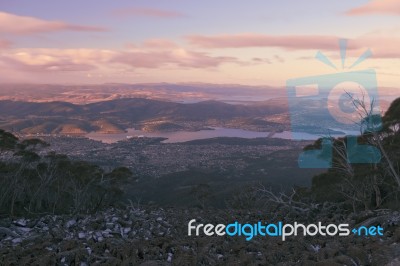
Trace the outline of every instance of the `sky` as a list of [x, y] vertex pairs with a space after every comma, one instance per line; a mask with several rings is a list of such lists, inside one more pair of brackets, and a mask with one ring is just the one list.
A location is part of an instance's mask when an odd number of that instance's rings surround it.
[[[351, 69], [356, 71], [371, 68], [376, 69], [379, 86], [399, 87], [400, 34], [400, 0], [337, 0], [333, 1], [309, 0], [296, 1], [290, 0], [273, 1], [269, 0], [236, 1], [220, 0], [216, 1], [174, 0], [121, 0], [117, 1], [101, 0], [73, 0], [65, 1], [43, 0], [0, 0], [0, 83], [100, 84], [105, 83], [142, 83], [165, 82], [174, 83], [193, 82], [278, 86], [285, 86], [287, 79], [350, 71], [349, 67], [369, 48], [372, 52], [372, 57]], [[342, 69], [338, 40], [342, 38], [349, 39], [346, 63]], [[322, 52], [338, 69], [327, 66], [314, 58], [318, 51]]]

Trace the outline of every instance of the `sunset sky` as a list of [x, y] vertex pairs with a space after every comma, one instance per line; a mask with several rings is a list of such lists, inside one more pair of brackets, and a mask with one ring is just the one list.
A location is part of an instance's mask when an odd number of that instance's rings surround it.
[[[338, 42], [339, 38], [348, 38], [348, 55], [345, 66], [349, 66], [369, 47], [374, 56], [353, 69], [356, 70], [368, 68], [377, 69], [379, 86], [398, 87], [400, 80], [400, 0], [374, 0], [332, 1], [310, 0], [295, 1], [291, 0], [272, 1], [268, 0], [239, 1], [225, 0], [212, 1], [176, 0], [120, 0], [116, 1], [102, 0], [73, 0], [65, 1], [43, 0], [18, 0], [8, 1], [0, 0], [0, 83], [16, 82], [21, 83], [83, 84], [112, 82], [129, 83], [156, 82], [197, 82], [284, 86], [287, 79], [305, 76], [342, 72]], [[314, 58], [320, 49], [339, 69], [332, 69]]]

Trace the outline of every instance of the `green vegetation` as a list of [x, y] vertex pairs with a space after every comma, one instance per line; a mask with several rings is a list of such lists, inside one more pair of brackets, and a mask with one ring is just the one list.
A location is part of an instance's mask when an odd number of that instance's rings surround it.
[[[326, 201], [345, 202], [353, 211], [377, 209], [382, 208], [400, 208], [400, 180], [399, 176], [400, 158], [400, 98], [394, 101], [382, 119], [382, 130], [378, 132], [369, 129], [376, 126], [376, 116], [369, 114], [362, 102], [356, 102], [356, 104], [362, 111], [363, 118], [361, 124], [363, 131], [362, 135], [358, 137], [358, 143], [373, 145], [378, 148], [382, 156], [381, 162], [377, 164], [350, 164], [346, 159], [346, 138], [333, 139], [333, 168], [322, 174], [315, 176], [312, 181], [312, 194], [317, 201]], [[307, 149], [320, 148], [321, 144], [320, 139], [311, 146], [304, 148]]]
[[20, 140], [10, 133], [0, 130], [0, 149], [1, 153], [0, 168], [0, 213], [12, 216], [26, 214], [30, 215], [48, 213], [78, 213], [96, 211], [105, 206], [109, 207], [117, 204], [122, 198], [123, 192], [122, 187], [132, 175], [129, 169], [123, 167], [117, 168], [108, 173], [96, 165], [81, 161], [70, 160], [67, 156], [53, 153], [41, 156], [37, 153], [37, 149], [48, 144], [38, 139]]

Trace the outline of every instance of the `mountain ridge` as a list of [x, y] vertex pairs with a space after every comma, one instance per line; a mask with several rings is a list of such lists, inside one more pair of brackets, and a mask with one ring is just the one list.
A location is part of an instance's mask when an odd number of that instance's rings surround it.
[[81, 105], [58, 101], [38, 103], [6, 100], [0, 101], [0, 127], [9, 130], [31, 134], [38, 133], [83, 134], [93, 131], [108, 133], [119, 133], [128, 128], [140, 126], [146, 127], [149, 123], [156, 123], [157, 127], [151, 126], [146, 128], [173, 128], [185, 130], [196, 130], [210, 123], [227, 123], [239, 118], [254, 119], [264, 119], [271, 115], [277, 115], [287, 112], [287, 107], [279, 103], [273, 102], [255, 106], [249, 105], [237, 105], [214, 101], [204, 101], [196, 103], [180, 103], [140, 98], [124, 98]]

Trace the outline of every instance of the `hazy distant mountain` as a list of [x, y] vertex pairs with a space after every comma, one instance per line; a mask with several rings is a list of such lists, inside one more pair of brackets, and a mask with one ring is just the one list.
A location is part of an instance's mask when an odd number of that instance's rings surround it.
[[[290, 118], [297, 113], [297, 118], [306, 124], [313, 123], [323, 127], [330, 127], [322, 124], [324, 120], [316, 109], [323, 108], [321, 99], [309, 100], [299, 98], [290, 100], [292, 113], [289, 114], [288, 100], [285, 88], [276, 88], [257, 86], [207, 84], [203, 83], [170, 84], [166, 83], [155, 83], [153, 84], [114, 84], [92, 85], [72, 85], [68, 86], [52, 85], [0, 84], [0, 128], [27, 133], [50, 133], [83, 134], [93, 131], [108, 133], [119, 133], [128, 128], [134, 127], [149, 131], [197, 130], [210, 126], [219, 126], [239, 128], [251, 130], [274, 132], [285, 130], [290, 130]], [[385, 93], [381, 95], [380, 104], [383, 111], [387, 109], [394, 95], [392, 89], [382, 89]]]
[[[271, 115], [278, 115], [287, 112], [287, 107], [279, 102], [267, 102], [262, 105], [236, 105], [213, 101], [209, 101], [187, 104], [136, 98], [111, 100], [83, 105], [79, 105], [63, 102], [48, 102], [38, 103], [14, 101], [0, 101], [0, 128], [27, 133], [49, 133], [82, 134], [92, 131], [107, 133], [118, 133], [127, 128], [140, 126], [147, 130], [166, 130], [195, 129], [199, 127], [207, 126], [209, 121], [216, 123], [233, 123], [239, 120], [238, 125], [247, 124], [261, 126], [265, 125], [274, 126], [275, 124], [262, 120]], [[188, 128], [187, 124], [194, 125], [194, 128]], [[254, 122], [257, 118], [260, 122]]]
[[[0, 100], [9, 100], [29, 102], [51, 102], [55, 101], [66, 102], [77, 104], [83, 104], [127, 98], [141, 98], [166, 101], [179, 102], [198, 102], [212, 100], [230, 103], [249, 103], [258, 101], [260, 102], [272, 99], [286, 97], [287, 95], [285, 87], [257, 86], [252, 86], [233, 84], [182, 83], [173, 84], [169, 83], [153, 83], [131, 84], [108, 83], [110, 84], [88, 85], [61, 85], [39, 84], [0, 84]], [[398, 90], [394, 88], [379, 88], [380, 100], [384, 100], [390, 102], [398, 96]]]
[[265, 86], [252, 86], [229, 84], [186, 83], [177, 84], [161, 83], [127, 84], [109, 83], [111, 84], [87, 85], [69, 85], [29, 84], [0, 84], [0, 100], [7, 100], [37, 102], [61, 101], [79, 104], [83, 104], [127, 98], [142, 98], [178, 102], [197, 102], [211, 100], [215, 100], [229, 102], [261, 101], [276, 97], [284, 96], [285, 92], [282, 88], [276, 88]]

